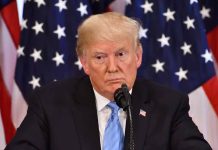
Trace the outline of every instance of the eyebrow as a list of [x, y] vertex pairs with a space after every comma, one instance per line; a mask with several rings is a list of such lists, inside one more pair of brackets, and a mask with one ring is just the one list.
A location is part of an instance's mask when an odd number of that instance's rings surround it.
[[105, 54], [107, 53], [101, 52], [94, 52], [94, 54]]

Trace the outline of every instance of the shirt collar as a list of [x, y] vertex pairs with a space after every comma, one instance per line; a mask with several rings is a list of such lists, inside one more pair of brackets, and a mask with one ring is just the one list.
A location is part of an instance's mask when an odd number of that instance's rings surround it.
[[96, 99], [96, 103], [97, 111], [101, 111], [109, 102], [110, 104], [110, 100], [109, 100], [101, 95], [93, 88]]
[[[109, 100], [101, 95], [93, 88], [96, 99], [96, 104], [97, 110], [98, 112], [102, 110], [109, 102], [110, 104], [110, 100]], [[132, 89], [129, 91], [131, 95], [132, 92]]]

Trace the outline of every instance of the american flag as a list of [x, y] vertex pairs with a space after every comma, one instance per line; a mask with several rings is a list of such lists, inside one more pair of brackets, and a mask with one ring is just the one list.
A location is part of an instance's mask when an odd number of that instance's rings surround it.
[[[23, 19], [21, 23], [21, 33], [20, 40], [14, 41], [10, 44], [6, 38], [6, 33], [1, 31], [4, 29], [0, 26], [1, 30], [0, 43], [0, 52], [4, 51], [5, 55], [0, 55], [1, 59], [0, 63], [1, 67], [1, 71], [0, 75], [4, 75], [4, 80], [0, 77], [0, 100], [1, 104], [0, 131], [0, 149], [3, 149], [6, 143], [8, 143], [13, 136], [16, 127], [18, 127], [26, 113], [27, 107], [27, 102], [25, 100], [28, 94], [35, 89], [51, 82], [65, 79], [74, 76], [79, 76], [83, 74], [81, 65], [77, 58], [75, 51], [75, 47], [77, 35], [77, 28], [83, 20], [92, 14], [103, 12], [109, 9], [108, 7], [112, 0], [54, 0], [50, 1], [44, 0], [25, 0], [23, 16]], [[13, 1], [13, 8], [9, 8], [6, 12], [9, 21], [17, 20], [16, 24], [7, 24], [12, 29], [8, 36], [13, 39], [13, 33], [15, 32], [19, 34], [20, 29], [19, 27], [17, 15], [16, 1]], [[3, 12], [2, 8], [11, 2], [8, 0], [0, 0], [1, 12]], [[8, 46], [15, 46], [12, 50], [14, 54], [9, 54], [9, 48], [1, 46], [1, 44]], [[7, 100], [5, 100], [6, 96], [2, 94], [3, 89], [7, 95]], [[4, 21], [6, 15], [2, 15], [1, 22]], [[6, 88], [5, 85], [11, 85]], [[15, 69], [15, 77], [13, 76]], [[11, 72], [7, 73], [9, 69]], [[16, 70], [15, 67], [15, 61], [16, 63]], [[2, 62], [3, 59], [6, 62]], [[8, 75], [10, 73], [10, 79]], [[6, 82], [12, 82], [9, 84]], [[13, 11], [16, 15], [12, 13]]]
[[[16, 2], [8, 0], [0, 0], [1, 15], [0, 20], [0, 56], [0, 113], [0, 149], [3, 149], [5, 145], [13, 135], [16, 127], [20, 124], [26, 112], [26, 106], [25, 98], [29, 92], [50, 82], [64, 79], [73, 76], [79, 76], [83, 74], [82, 68], [75, 54], [76, 29], [81, 22], [91, 14], [103, 12], [108, 6], [112, 0], [55, 0], [51, 1], [41, 0], [25, 0], [23, 20], [21, 23], [21, 40], [18, 47], [19, 38], [18, 33], [20, 31], [16, 14]], [[214, 53], [215, 58], [218, 58], [217, 40], [214, 37], [214, 33], [217, 33], [217, 12], [215, 8], [217, 5], [214, 0], [203, 1], [203, 5], [198, 6], [201, 3], [196, 0], [186, 0], [182, 1], [164, 0], [161, 1], [155, 0], [117, 0], [125, 2], [126, 11], [126, 15], [140, 19], [142, 24], [140, 35], [144, 50], [142, 66], [139, 71], [139, 75], [173, 87], [189, 94], [192, 114], [193, 118], [212, 146], [214, 150], [218, 150], [218, 105], [218, 97], [217, 93], [218, 85], [218, 79], [214, 77], [215, 73], [213, 64], [215, 61], [211, 55], [211, 48]], [[13, 74], [17, 57], [17, 62], [15, 80]], [[205, 31], [209, 41], [209, 48], [206, 41]], [[206, 31], [203, 24], [202, 19], [206, 22]], [[209, 20], [213, 22], [213, 26], [209, 25]], [[9, 32], [5, 32], [6, 28]], [[17, 20], [17, 22], [11, 21]]]
[[14, 78], [14, 72], [16, 60], [16, 49], [18, 45], [19, 41], [19, 36], [20, 30], [18, 20], [17, 12], [16, 1], [4, 0], [0, 0], [0, 149], [4, 149], [5, 143], [10, 141], [11, 137], [14, 135], [15, 129], [11, 119], [11, 114], [12, 110], [11, 106], [11, 100], [13, 92]]
[[140, 18], [142, 23], [140, 33], [141, 41], [144, 49], [142, 66], [139, 74], [148, 78], [173, 87], [188, 93], [192, 91], [197, 87], [215, 75], [215, 74], [212, 56], [207, 44], [202, 20], [196, 2], [191, 3], [189, 0], [184, 0], [184, 2], [176, 2], [173, 0], [160, 1], [156, 0], [149, 1], [142, 0], [135, 3], [133, 2], [127, 6], [126, 14], [129, 16]]
[[[193, 117], [194, 121], [199, 125], [200, 130], [204, 133], [205, 137], [209, 142], [214, 150], [218, 150], [218, 105], [217, 107], [218, 99], [217, 91], [218, 89], [218, 80], [215, 73], [213, 56], [211, 50], [208, 46], [204, 20], [205, 20], [207, 27], [212, 28], [218, 24], [218, 16], [215, 1], [213, 3], [214, 8], [209, 8], [209, 5], [198, 5], [201, 3], [196, 0], [185, 0], [181, 1], [169, 0], [140, 0], [134, 1], [126, 0], [126, 15], [132, 17], [137, 18], [141, 21], [140, 38], [143, 48], [143, 60], [142, 65], [139, 71], [139, 75], [158, 82], [167, 86], [169, 86], [189, 94], [190, 98], [191, 111], [190, 113]], [[211, 16], [211, 22], [214, 21], [213, 27], [209, 25], [209, 20]], [[218, 41], [212, 37], [217, 43]]]

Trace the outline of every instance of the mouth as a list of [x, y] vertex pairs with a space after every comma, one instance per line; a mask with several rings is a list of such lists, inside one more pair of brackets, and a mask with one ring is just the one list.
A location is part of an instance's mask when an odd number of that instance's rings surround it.
[[115, 84], [119, 83], [120, 84], [125, 83], [125, 80], [121, 78], [117, 78], [115, 79], [110, 79], [106, 80], [106, 82], [111, 84]]

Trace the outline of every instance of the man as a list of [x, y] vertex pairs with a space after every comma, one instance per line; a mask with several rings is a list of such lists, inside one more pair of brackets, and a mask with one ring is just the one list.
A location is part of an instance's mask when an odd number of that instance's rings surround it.
[[[119, 120], [116, 130], [121, 126], [121, 133], [119, 137], [110, 135], [113, 130], [108, 131], [109, 125], [113, 111], [109, 108], [114, 98], [114, 93], [116, 89], [120, 88], [122, 83], [126, 83], [131, 94], [132, 102], [132, 112], [134, 132], [135, 150], [209, 150], [211, 149], [188, 114], [189, 109], [188, 98], [187, 96], [154, 83], [143, 79], [136, 79], [137, 69], [140, 65], [142, 60], [142, 48], [139, 39], [138, 34], [140, 26], [138, 22], [115, 12], [111, 12], [103, 14], [94, 15], [85, 20], [78, 30], [77, 54], [83, 66], [84, 71], [89, 76], [78, 79], [70, 79], [66, 81], [56, 82], [46, 87], [38, 89], [34, 93], [29, 99], [30, 102], [27, 115], [21, 125], [18, 129], [15, 137], [6, 148], [8, 150], [30, 150], [34, 149], [45, 150], [96, 150], [105, 149], [116, 150], [115, 148], [109, 147], [118, 145], [119, 149], [129, 149], [129, 119], [123, 110], [119, 109], [118, 116]], [[108, 142], [114, 142], [114, 144], [108, 144]], [[125, 134], [125, 140], [122, 139]], [[110, 141], [108, 137], [112, 136]]]

